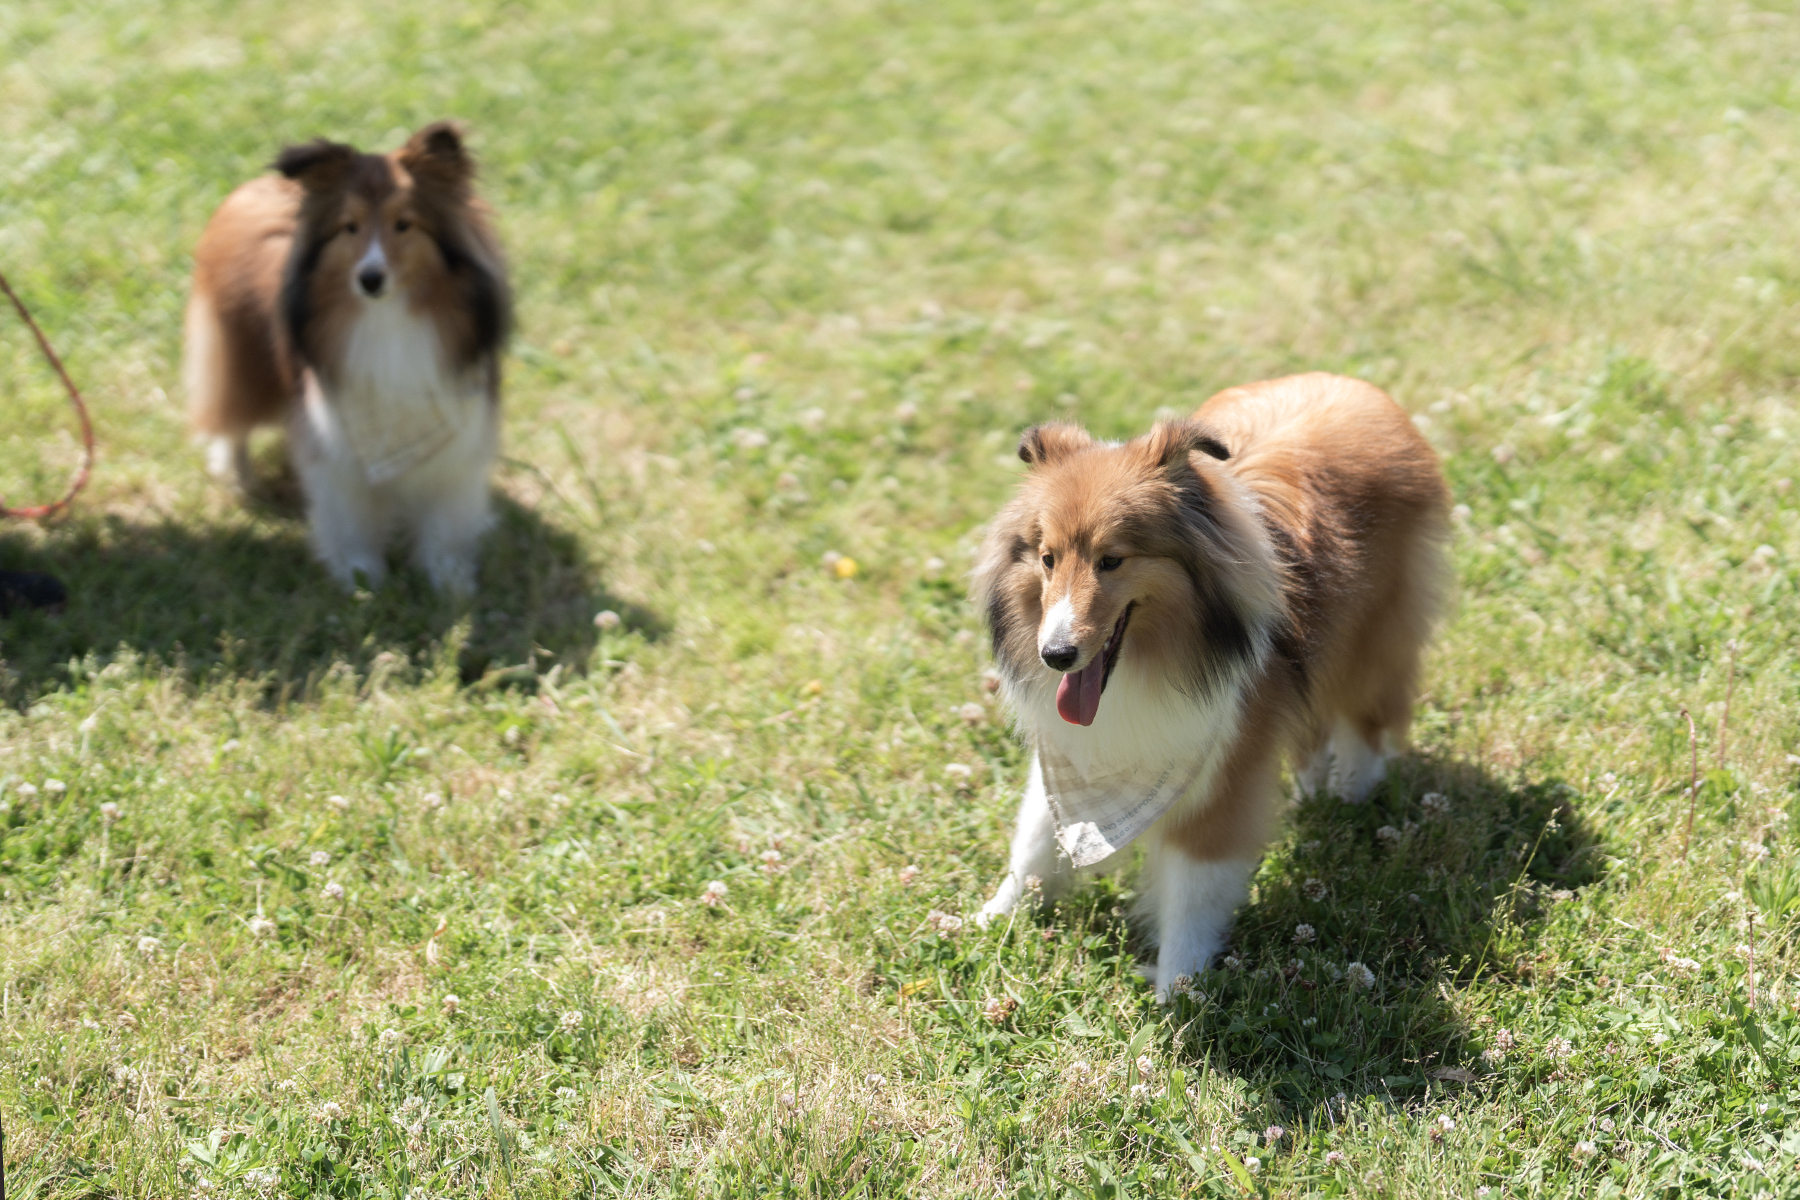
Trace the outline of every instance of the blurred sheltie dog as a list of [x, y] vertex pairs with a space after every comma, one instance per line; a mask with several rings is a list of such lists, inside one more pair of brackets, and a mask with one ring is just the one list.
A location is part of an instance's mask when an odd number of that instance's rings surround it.
[[1056, 896], [1079, 868], [1116, 865], [1127, 843], [1145, 834], [1148, 876], [1141, 908], [1159, 944], [1152, 980], [1162, 999], [1219, 953], [1280, 811], [1279, 764], [1286, 754], [1302, 788], [1360, 801], [1386, 776], [1386, 757], [1404, 745], [1423, 651], [1446, 593], [1447, 490], [1433, 452], [1398, 405], [1367, 382], [1309, 373], [1230, 389], [1211, 398], [1188, 420], [1166, 422], [1127, 444], [1098, 442], [1073, 425], [1049, 424], [1026, 431], [1018, 449], [1030, 471], [987, 533], [973, 593], [988, 622], [1005, 695], [1034, 754], [1004, 881], [979, 916], [984, 924], [1025, 900]]
[[217, 209], [199, 240], [185, 330], [185, 369], [191, 425], [206, 441], [212, 474], [249, 490], [253, 483], [247, 438], [258, 424], [285, 422], [318, 557], [341, 584], [382, 581], [389, 541], [402, 536], [434, 584], [463, 594], [474, 588], [476, 544], [490, 522], [487, 472], [497, 452], [500, 355], [512, 322], [506, 267], [487, 207], [472, 193], [474, 166], [455, 124], [429, 124], [393, 154], [374, 155], [322, 139], [284, 149], [272, 165], [277, 172], [237, 187]]

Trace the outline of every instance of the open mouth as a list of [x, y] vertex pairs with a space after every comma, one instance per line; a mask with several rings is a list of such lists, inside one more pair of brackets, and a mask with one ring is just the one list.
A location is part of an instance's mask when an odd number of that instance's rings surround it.
[[1100, 653], [1082, 670], [1064, 674], [1058, 686], [1056, 701], [1059, 714], [1068, 722], [1084, 726], [1091, 725], [1097, 714], [1102, 694], [1119, 657], [1126, 628], [1135, 605], [1134, 601], [1127, 605]]

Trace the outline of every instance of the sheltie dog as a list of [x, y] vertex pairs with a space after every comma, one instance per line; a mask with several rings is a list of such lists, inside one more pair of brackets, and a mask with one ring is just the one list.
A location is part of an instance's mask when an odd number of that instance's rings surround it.
[[1442, 607], [1446, 586], [1447, 490], [1433, 452], [1398, 405], [1367, 382], [1309, 373], [1230, 389], [1211, 397], [1189, 420], [1166, 422], [1127, 444], [1099, 442], [1070, 424], [1028, 429], [1018, 447], [1029, 473], [987, 534], [974, 579], [974, 598], [986, 615], [1006, 699], [1034, 753], [1005, 878], [978, 918], [983, 922], [1067, 889], [1079, 868], [1117, 865], [1126, 844], [1144, 834], [1148, 877], [1140, 908], [1159, 945], [1152, 980], [1161, 999], [1220, 951], [1280, 811], [1279, 761], [1286, 754], [1302, 788], [1361, 802], [1386, 775], [1386, 758], [1405, 743], [1423, 649]]
[[400, 534], [435, 585], [465, 594], [474, 587], [476, 543], [490, 523], [487, 473], [497, 451], [500, 355], [511, 324], [511, 299], [503, 256], [487, 208], [471, 191], [475, 167], [455, 124], [429, 124], [391, 155], [374, 155], [322, 139], [284, 149], [272, 165], [280, 175], [257, 178], [229, 194], [199, 239], [185, 331], [185, 369], [191, 425], [207, 442], [212, 474], [249, 491], [254, 483], [247, 438], [258, 424], [285, 422], [316, 552], [333, 577], [349, 588], [360, 574], [372, 587], [383, 579], [389, 541]]

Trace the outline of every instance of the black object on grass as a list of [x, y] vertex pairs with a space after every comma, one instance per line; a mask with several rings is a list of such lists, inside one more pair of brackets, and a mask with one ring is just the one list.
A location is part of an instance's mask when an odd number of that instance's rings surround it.
[[65, 585], [54, 576], [44, 573], [0, 570], [0, 618], [10, 616], [13, 611], [28, 608], [37, 608], [59, 613], [66, 606], [68, 595]]

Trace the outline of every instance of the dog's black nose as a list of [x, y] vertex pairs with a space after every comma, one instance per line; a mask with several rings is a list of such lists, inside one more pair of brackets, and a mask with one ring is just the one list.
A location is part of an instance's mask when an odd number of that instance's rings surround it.
[[1079, 656], [1079, 649], [1072, 645], [1048, 646], [1041, 651], [1041, 657], [1045, 664], [1054, 670], [1065, 671], [1074, 665]]
[[374, 267], [369, 267], [360, 272], [358, 276], [358, 284], [365, 295], [372, 297], [378, 295], [385, 285], [386, 275], [381, 269]]

